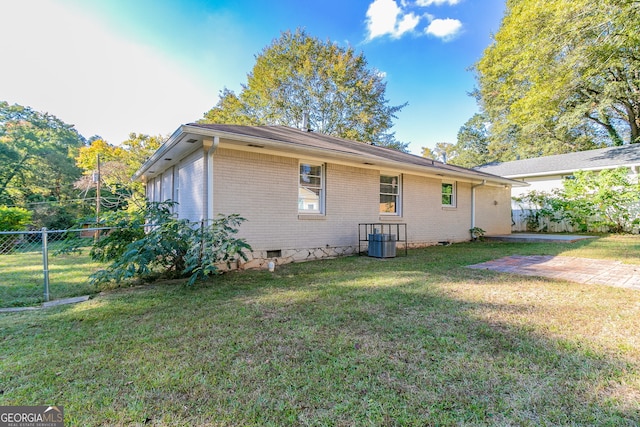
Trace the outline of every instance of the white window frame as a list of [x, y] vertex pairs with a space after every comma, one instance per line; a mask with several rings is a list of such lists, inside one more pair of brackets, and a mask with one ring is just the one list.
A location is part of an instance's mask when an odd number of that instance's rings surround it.
[[[398, 173], [381, 171], [379, 179], [379, 184], [382, 185], [382, 180], [381, 180], [383, 176], [397, 179], [397, 193], [383, 193], [380, 188], [379, 197], [381, 199], [383, 195], [391, 195], [396, 197], [396, 212], [385, 212], [380, 208], [379, 215], [394, 216], [401, 216], [402, 210], [402, 174]], [[382, 205], [382, 201], [380, 199], [380, 206]]]
[[[326, 179], [325, 177], [326, 173], [326, 168], [324, 163], [302, 160], [298, 163], [298, 171], [297, 175], [298, 185], [298, 213], [302, 215], [324, 215], [325, 211]], [[312, 185], [311, 184], [307, 186], [303, 185], [303, 177], [302, 166], [316, 167], [320, 167], [320, 186]], [[300, 194], [301, 190], [308, 189], [319, 189], [320, 191], [318, 197], [318, 209], [309, 209], [305, 208], [304, 201]]]
[[[454, 181], [442, 181], [441, 184], [441, 202], [443, 207], [450, 208], [455, 208], [457, 205], [457, 201], [456, 203], [457, 197], [457, 183]], [[443, 197], [445, 196], [444, 187], [446, 185], [450, 185], [452, 190], [451, 195], [451, 203], [448, 204], [444, 202]]]

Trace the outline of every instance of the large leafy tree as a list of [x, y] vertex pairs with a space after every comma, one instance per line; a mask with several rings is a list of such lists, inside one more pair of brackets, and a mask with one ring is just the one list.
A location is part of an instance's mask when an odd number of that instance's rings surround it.
[[355, 53], [352, 48], [343, 48], [329, 41], [323, 42], [299, 29], [294, 32], [284, 32], [260, 53], [246, 83], [239, 94], [227, 89], [221, 92], [219, 102], [204, 117], [200, 122], [251, 125], [283, 125], [299, 128], [303, 127], [330, 135], [405, 150], [408, 144], [398, 142], [390, 131], [396, 114], [407, 104], [391, 107], [385, 96], [386, 88], [382, 73], [369, 67], [363, 55]]
[[118, 146], [112, 145], [100, 138], [93, 139], [90, 144], [80, 149], [76, 158], [76, 164], [84, 170], [83, 176], [75, 182], [75, 187], [87, 194], [95, 195], [97, 184], [98, 161], [100, 162], [101, 206], [105, 208], [123, 208], [131, 202], [136, 203], [144, 198], [144, 191], [141, 183], [131, 181], [131, 177], [140, 167], [159, 147], [163, 141], [163, 136], [151, 136], [144, 134], [130, 133], [129, 138]]
[[457, 156], [456, 149], [455, 145], [450, 143], [444, 142], [437, 142], [433, 149], [429, 149], [428, 147], [422, 147], [422, 156], [425, 157], [440, 161], [444, 163], [450, 163]]
[[81, 171], [75, 164], [74, 159], [78, 150], [84, 143], [84, 138], [70, 125], [49, 114], [35, 111], [28, 107], [0, 102], [0, 204], [24, 205], [27, 201], [39, 198], [54, 198], [59, 200], [72, 194], [70, 184], [81, 175]]
[[422, 153], [423, 157], [433, 158], [442, 162], [465, 167], [470, 168], [490, 162], [494, 158], [489, 150], [490, 135], [488, 123], [484, 115], [480, 114], [476, 114], [459, 129], [456, 144], [446, 143], [445, 142], [437, 143], [433, 149], [422, 147]]
[[484, 115], [480, 114], [475, 114], [461, 127], [457, 135], [457, 142], [455, 145], [455, 150], [456, 156], [451, 159], [451, 163], [457, 165], [470, 168], [490, 162], [493, 158], [489, 151], [490, 135], [487, 121]]
[[507, 0], [506, 13], [493, 44], [487, 48], [477, 66], [480, 105], [491, 123], [491, 139], [489, 149], [497, 160], [511, 160], [517, 156], [528, 157], [577, 151], [601, 146], [640, 142], [640, 3], [636, 0], [603, 0], [596, 2], [585, 0]]

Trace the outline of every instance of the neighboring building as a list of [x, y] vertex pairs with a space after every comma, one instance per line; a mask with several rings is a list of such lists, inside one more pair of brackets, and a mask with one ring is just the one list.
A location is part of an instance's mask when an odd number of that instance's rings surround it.
[[505, 162], [496, 162], [473, 168], [475, 170], [501, 176], [530, 184], [526, 187], [512, 187], [512, 196], [516, 197], [532, 190], [548, 192], [553, 189], [563, 187], [562, 182], [579, 170], [600, 171], [606, 169], [612, 169], [620, 167], [628, 167], [632, 173], [637, 175], [640, 170], [640, 144], [632, 144], [578, 152]]
[[[474, 170], [498, 175], [528, 184], [528, 187], [522, 187], [512, 186], [512, 197], [518, 197], [532, 190], [549, 192], [554, 189], [563, 187], [563, 181], [572, 177], [577, 170], [592, 171], [600, 171], [606, 169], [614, 169], [620, 167], [628, 167], [631, 174], [637, 177], [640, 172], [640, 144], [632, 144], [630, 145], [620, 146], [541, 157], [500, 163], [496, 162], [474, 168]], [[520, 211], [523, 207], [513, 201], [514, 216], [513, 231], [524, 231], [527, 227], [520, 219]], [[558, 224], [548, 224], [549, 231], [573, 231], [568, 224], [560, 223]]]
[[190, 124], [179, 127], [133, 177], [146, 183], [148, 198], [153, 201], [176, 200], [178, 217], [194, 221], [210, 219], [219, 214], [238, 214], [247, 219], [238, 232], [253, 248], [250, 262], [243, 267], [259, 267], [273, 257], [280, 263], [357, 253], [360, 244], [359, 227], [360, 223], [406, 224], [408, 246], [413, 247], [470, 240], [470, 228], [481, 227], [488, 235], [509, 233], [511, 223], [510, 194], [514, 181], [482, 172], [467, 169], [381, 147], [281, 126], [244, 126]]

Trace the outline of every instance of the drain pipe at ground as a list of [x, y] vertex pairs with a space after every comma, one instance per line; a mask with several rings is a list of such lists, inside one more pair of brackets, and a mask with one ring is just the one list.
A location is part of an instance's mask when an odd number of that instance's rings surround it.
[[470, 228], [472, 229], [476, 227], [475, 217], [476, 203], [475, 204], [476, 198], [476, 188], [480, 187], [485, 186], [486, 182], [486, 180], [481, 180], [483, 181], [479, 184], [473, 185], [471, 188], [471, 226]]

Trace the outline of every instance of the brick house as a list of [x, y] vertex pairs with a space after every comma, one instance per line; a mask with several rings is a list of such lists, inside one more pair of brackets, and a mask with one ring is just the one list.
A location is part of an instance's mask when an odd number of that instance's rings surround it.
[[441, 242], [458, 242], [470, 240], [470, 228], [481, 227], [488, 235], [510, 233], [511, 217], [510, 201], [512, 180], [381, 147], [282, 126], [247, 126], [189, 124], [180, 126], [133, 177], [145, 183], [148, 198], [153, 201], [175, 200], [177, 217], [195, 221], [210, 219], [219, 214], [237, 213], [247, 219], [239, 233], [254, 249], [247, 267], [261, 267], [272, 258], [281, 263], [357, 253], [360, 247], [359, 224], [406, 224], [406, 242], [409, 247], [432, 245]]

